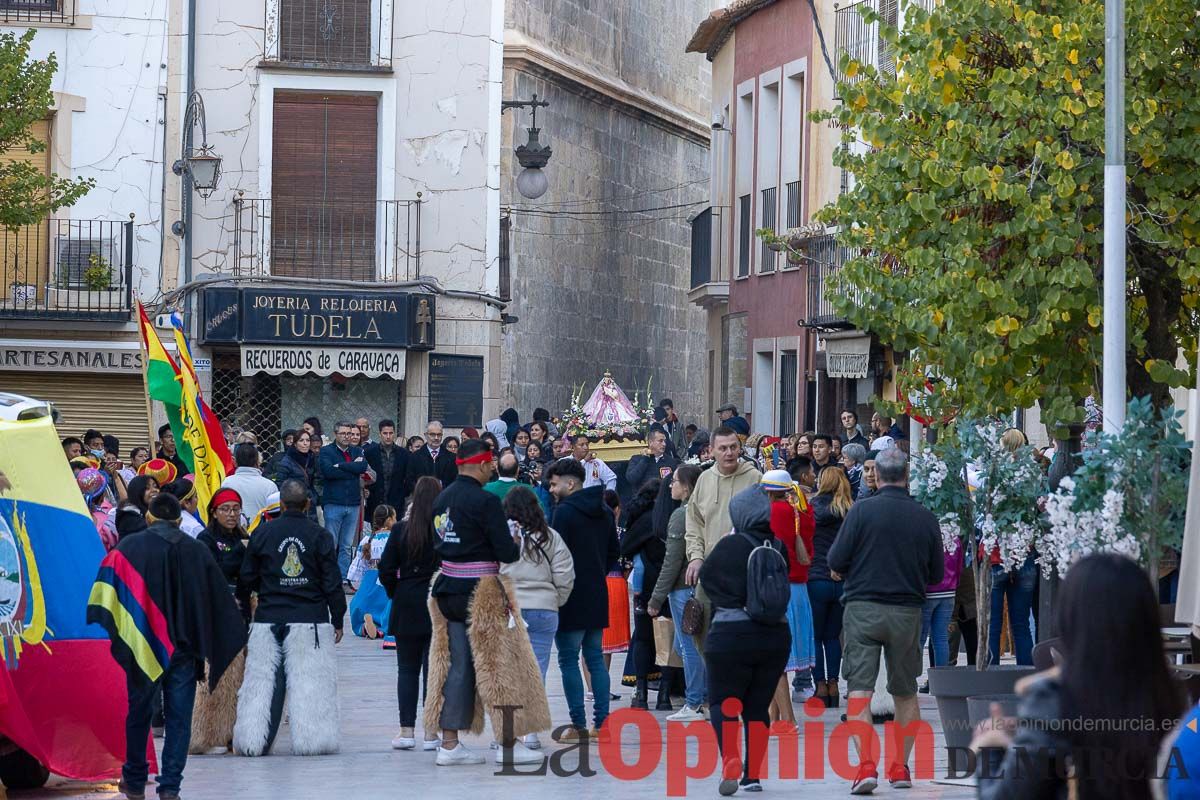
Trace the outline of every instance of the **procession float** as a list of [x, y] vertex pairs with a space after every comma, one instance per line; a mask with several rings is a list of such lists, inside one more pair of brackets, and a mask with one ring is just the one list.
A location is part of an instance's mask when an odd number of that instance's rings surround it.
[[643, 451], [646, 434], [653, 421], [654, 406], [649, 381], [644, 391], [636, 390], [633, 402], [616, 382], [608, 370], [592, 391], [586, 402], [582, 402], [584, 386], [580, 386], [573, 391], [570, 406], [556, 422], [561, 434], [567, 436], [586, 435], [591, 443], [591, 450], [607, 462], [626, 461]]

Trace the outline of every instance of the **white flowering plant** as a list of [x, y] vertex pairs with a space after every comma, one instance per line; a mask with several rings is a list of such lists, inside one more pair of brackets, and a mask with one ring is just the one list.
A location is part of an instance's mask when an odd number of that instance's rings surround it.
[[[969, 561], [984, 560], [974, 570], [978, 630], [987, 632], [990, 623], [991, 555], [998, 552], [1000, 566], [1010, 570], [1020, 566], [1037, 545], [1043, 530], [1038, 509], [1038, 500], [1044, 492], [1044, 479], [1031, 447], [1025, 444], [1011, 450], [1000, 441], [1008, 426], [997, 420], [974, 421], [960, 420], [951, 428], [941, 430], [938, 441], [913, 458], [910, 465], [910, 486], [914, 497], [937, 517], [947, 552], [964, 546]], [[980, 635], [976, 663], [979, 670], [987, 667], [987, 636]]]
[[1090, 432], [1081, 466], [1060, 482], [1058, 489], [1045, 500], [1048, 531], [1043, 538], [1041, 563], [1044, 575], [1064, 575], [1076, 561], [1094, 552], [1117, 552], [1140, 562], [1157, 578], [1159, 560], [1165, 549], [1181, 547], [1190, 468], [1191, 445], [1184, 436], [1180, 422], [1183, 413], [1172, 408], [1156, 410], [1148, 398], [1136, 398], [1129, 403], [1124, 427], [1117, 433]]

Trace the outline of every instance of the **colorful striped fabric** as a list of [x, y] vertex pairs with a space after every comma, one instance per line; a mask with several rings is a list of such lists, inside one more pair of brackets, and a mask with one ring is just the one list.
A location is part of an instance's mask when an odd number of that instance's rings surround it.
[[157, 680], [164, 672], [174, 651], [165, 616], [151, 596], [143, 578], [120, 551], [114, 549], [102, 562], [88, 601], [89, 605], [103, 610], [107, 616], [100, 624], [108, 630], [114, 646], [114, 654], [127, 670], [134, 664], [152, 681]]

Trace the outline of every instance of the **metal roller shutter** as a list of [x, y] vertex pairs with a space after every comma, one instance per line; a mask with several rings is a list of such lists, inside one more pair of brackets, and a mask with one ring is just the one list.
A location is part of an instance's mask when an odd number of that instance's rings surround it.
[[106, 375], [102, 374], [82, 375], [0, 371], [0, 390], [53, 402], [60, 415], [57, 425], [60, 437], [81, 436], [89, 427], [117, 437], [120, 441], [121, 459], [126, 460], [133, 445], [146, 445], [149, 434], [142, 376], [135, 374]]

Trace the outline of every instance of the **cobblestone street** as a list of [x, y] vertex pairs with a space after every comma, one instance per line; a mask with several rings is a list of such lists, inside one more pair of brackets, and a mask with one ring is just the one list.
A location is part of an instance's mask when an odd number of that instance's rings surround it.
[[[389, 743], [396, 730], [394, 653], [381, 651], [378, 643], [348, 636], [339, 646], [342, 752], [336, 756], [299, 758], [290, 756], [288, 730], [281, 730], [273, 757], [252, 759], [224, 756], [192, 756], [187, 763], [182, 794], [191, 800], [226, 797], [242, 800], [315, 800], [332, 796], [358, 800], [427, 795], [453, 781], [453, 797], [543, 798], [571, 796], [577, 800], [618, 797], [627, 800], [667, 796], [666, 746], [657, 769], [642, 781], [620, 781], [604, 770], [595, 747], [588, 758], [596, 776], [497, 776], [498, 766], [436, 768], [433, 753], [391, 751]], [[804, 795], [808, 799], [849, 797], [849, 783], [828, 772], [823, 780], [781, 781], [772, 777], [764, 781], [765, 791], [779, 796]], [[53, 777], [47, 789], [21, 797], [44, 798], [118, 798], [115, 784], [82, 784]], [[902, 794], [908, 799], [974, 797], [974, 789], [917, 780], [913, 789]], [[552, 657], [549, 689], [551, 710], [557, 725], [569, 719], [556, 664]], [[688, 797], [717, 797], [715, 777], [687, 782]], [[938, 741], [942, 740], [933, 699], [921, 694], [922, 717], [931, 723]], [[638, 744], [634, 728], [627, 728], [621, 747], [627, 763], [635, 763]], [[490, 756], [490, 730], [483, 736], [464, 739], [472, 749]], [[826, 739], [838, 720], [842, 710], [825, 713]], [[770, 776], [777, 775], [779, 751], [773, 740], [771, 747]], [[573, 770], [579, 761], [573, 753], [561, 759], [565, 770]], [[614, 703], [613, 710], [628, 707], [629, 688], [621, 688], [622, 700]], [[944, 774], [945, 751], [934, 753], [938, 774]], [[688, 746], [690, 764], [696, 761], [695, 741]], [[884, 781], [875, 794], [880, 797], [891, 792]], [[612, 668], [617, 673], [624, 656], [616, 657]], [[551, 754], [562, 746], [550, 744], [546, 750]], [[660, 723], [667, 712], [657, 712]]]

